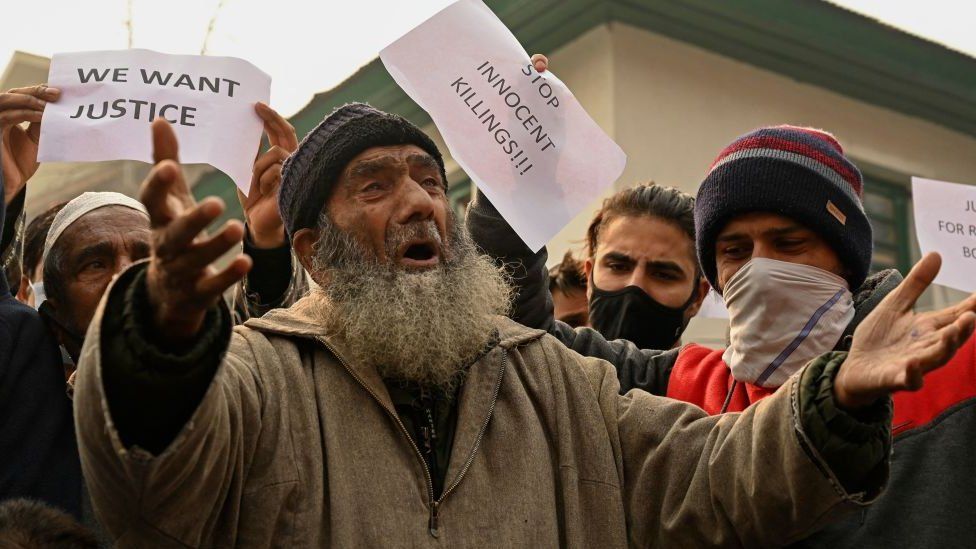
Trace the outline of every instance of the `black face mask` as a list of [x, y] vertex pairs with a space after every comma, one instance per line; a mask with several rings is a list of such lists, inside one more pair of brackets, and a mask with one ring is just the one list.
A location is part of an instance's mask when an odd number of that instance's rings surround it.
[[604, 291], [595, 286], [591, 274], [590, 283], [592, 291], [589, 301], [589, 315], [591, 326], [609, 340], [624, 339], [631, 341], [639, 348], [645, 349], [666, 350], [671, 348], [679, 339], [685, 327], [684, 313], [697, 297], [698, 289], [697, 283], [685, 304], [678, 308], [668, 307], [658, 302], [639, 287], [630, 286], [614, 291]]

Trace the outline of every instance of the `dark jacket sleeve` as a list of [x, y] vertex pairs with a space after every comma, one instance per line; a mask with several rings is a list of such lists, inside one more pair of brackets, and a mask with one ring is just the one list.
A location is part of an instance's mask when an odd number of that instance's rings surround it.
[[514, 289], [514, 299], [510, 318], [528, 327], [546, 330], [565, 345], [581, 355], [603, 359], [613, 364], [617, 371], [621, 395], [632, 389], [640, 389], [659, 395], [666, 394], [669, 375], [678, 355], [678, 350], [663, 351], [640, 349], [630, 341], [622, 340], [607, 341], [599, 332], [589, 328], [574, 328], [555, 319], [546, 263], [548, 255], [545, 247], [535, 254], [530, 250], [479, 189], [469, 207], [464, 221], [478, 248], [509, 273]]
[[104, 313], [101, 333], [102, 361], [104, 388], [110, 413], [125, 447], [138, 446], [156, 455], [162, 452], [176, 436], [200, 403], [215, 374], [230, 340], [232, 324], [229, 310], [221, 303], [211, 309], [197, 338], [187, 348], [177, 349], [161, 344], [153, 328], [153, 320], [145, 283], [146, 263], [136, 265], [124, 272], [113, 286]]
[[510, 275], [514, 290], [514, 301], [509, 317], [519, 323], [531, 328], [542, 329], [558, 337], [555, 331], [554, 309], [551, 295], [548, 290], [547, 251], [545, 247], [534, 253], [529, 249], [482, 192], [478, 190], [467, 211], [465, 222], [475, 243], [481, 251], [490, 257]]
[[888, 472], [887, 459], [891, 452], [891, 436], [890, 427], [893, 410], [891, 398], [885, 397], [870, 406], [852, 413], [839, 408], [834, 398], [833, 389], [836, 376], [847, 356], [847, 352], [831, 352], [815, 359], [803, 370], [799, 394], [799, 416], [812, 445], [817, 449], [827, 462], [844, 488], [851, 493], [863, 492], [884, 485]]
[[2, 236], [0, 236], [0, 266], [6, 273], [7, 281], [12, 293], [16, 294], [19, 285], [22, 272], [23, 250], [23, 239], [25, 227], [25, 207], [26, 188], [23, 188], [6, 206], [6, 213], [2, 218]]

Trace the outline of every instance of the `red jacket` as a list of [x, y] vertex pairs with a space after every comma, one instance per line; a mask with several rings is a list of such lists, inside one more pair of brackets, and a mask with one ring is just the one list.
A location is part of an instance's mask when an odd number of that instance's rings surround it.
[[[694, 344], [689, 344], [682, 348], [671, 372], [666, 397], [696, 404], [710, 414], [742, 411], [751, 404], [773, 393], [775, 389], [769, 389], [746, 383], [735, 382], [730, 369], [722, 359], [724, 350], [713, 350]], [[976, 337], [971, 337], [945, 366], [927, 375], [923, 389], [915, 392], [899, 392], [894, 395], [893, 435], [897, 437], [911, 430], [923, 427], [954, 406], [976, 396]]]

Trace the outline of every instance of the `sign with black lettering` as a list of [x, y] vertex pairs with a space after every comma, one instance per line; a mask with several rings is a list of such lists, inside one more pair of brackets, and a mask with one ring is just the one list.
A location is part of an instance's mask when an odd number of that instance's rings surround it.
[[966, 185], [913, 177], [912, 182], [916, 232], [922, 253], [939, 252], [943, 261], [942, 268], [933, 282], [968, 292], [976, 292], [976, 185]]
[[250, 181], [252, 164], [260, 143], [262, 124], [254, 109], [255, 102], [270, 100], [270, 77], [248, 62], [237, 58], [163, 54], [145, 49], [55, 54], [52, 58], [48, 84], [63, 91], [60, 100], [46, 106], [42, 121], [39, 154], [39, 161], [92, 161], [126, 159], [152, 162], [149, 123], [162, 116], [172, 124], [179, 139], [181, 161], [189, 163], [208, 163], [226, 173], [247, 194]]
[[455, 159], [530, 248], [537, 251], [618, 178], [626, 165], [626, 155], [614, 141], [593, 121], [565, 85], [550, 72], [538, 73], [516, 38], [481, 0], [458, 0], [380, 52], [381, 59], [389, 72], [405, 92], [429, 113]]

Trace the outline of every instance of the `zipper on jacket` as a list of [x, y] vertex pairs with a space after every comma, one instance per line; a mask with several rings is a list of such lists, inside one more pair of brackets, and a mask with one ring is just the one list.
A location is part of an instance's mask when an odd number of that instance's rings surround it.
[[432, 537], [438, 538], [439, 516], [439, 507], [444, 500], [459, 484], [471, 466], [494, 410], [500, 390], [501, 382], [507, 363], [507, 352], [503, 352], [501, 365], [499, 369], [498, 379], [494, 388], [489, 410], [476, 438], [475, 443], [461, 470], [449, 487], [444, 490], [440, 498], [435, 500], [431, 473], [419, 448], [396, 413], [392, 413], [383, 405], [381, 400], [369, 386], [352, 370], [338, 352], [322, 337], [320, 340], [332, 353], [347, 371], [371, 396], [397, 425], [412, 447], [415, 455], [419, 460], [424, 472], [430, 510], [429, 521], [429, 532]]

